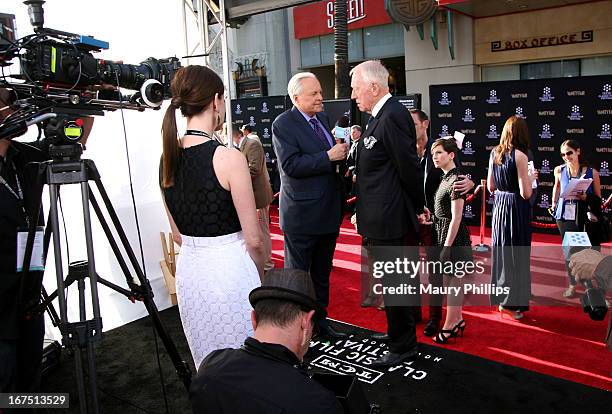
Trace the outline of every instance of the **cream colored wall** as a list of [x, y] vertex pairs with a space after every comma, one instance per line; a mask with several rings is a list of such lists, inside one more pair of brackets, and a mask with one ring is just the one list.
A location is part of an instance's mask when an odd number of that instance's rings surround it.
[[[474, 41], [475, 63], [480, 65], [516, 62], [536, 61], [610, 54], [612, 50], [612, 1], [601, 1], [591, 3], [537, 11], [525, 13], [520, 13], [487, 18], [474, 19]], [[496, 41], [517, 40], [526, 38], [551, 36], [584, 31], [593, 29], [593, 42], [507, 51], [491, 52], [491, 42]]]
[[404, 31], [406, 84], [406, 93], [422, 93], [422, 109], [429, 113], [429, 85], [438, 84], [476, 82], [480, 80], [478, 67], [474, 65], [473, 36], [473, 24], [471, 18], [456, 13], [453, 15], [455, 54], [455, 60], [451, 59], [448, 47], [448, 35], [447, 22], [438, 22], [438, 50], [434, 49], [430, 36], [429, 23], [425, 23], [425, 35], [424, 40], [420, 39], [415, 27], [411, 27], [410, 31]]

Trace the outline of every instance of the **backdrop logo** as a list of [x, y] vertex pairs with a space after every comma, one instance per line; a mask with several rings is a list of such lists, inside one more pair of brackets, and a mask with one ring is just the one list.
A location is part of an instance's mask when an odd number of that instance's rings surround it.
[[555, 135], [551, 132], [550, 128], [550, 125], [548, 124], [543, 124], [541, 133], [539, 135], [540, 139], [550, 139]]
[[463, 118], [461, 119], [465, 122], [472, 122], [476, 119], [472, 116], [472, 112], [469, 108], [465, 110], [465, 114]]
[[612, 85], [610, 84], [605, 84], [604, 86], [603, 84], [602, 93], [599, 95], [598, 95], [601, 100], [612, 100]]
[[541, 197], [541, 200], [539, 204], [538, 202], [538, 205], [540, 208], [547, 209], [551, 206], [549, 200], [549, 195], [545, 194], [544, 193]]
[[515, 111], [515, 115], [521, 118], [525, 119], [528, 118], [524, 115], [523, 108], [524, 107], [519, 106], [517, 106]]
[[442, 92], [441, 94], [441, 98], [439, 102], [440, 105], [446, 106], [450, 105], [452, 101], [448, 99], [448, 92]]
[[612, 139], [612, 134], [610, 130], [610, 125], [606, 123], [602, 125], [601, 131], [598, 135], [599, 138], [601, 139], [608, 140]]
[[490, 139], [498, 139], [499, 137], [499, 132], [498, 134], [496, 125], [492, 124], [494, 125], [490, 125], [489, 130], [488, 134], [487, 132], [487, 137]]
[[486, 102], [490, 104], [496, 104], [500, 102], [500, 100], [497, 96], [497, 92], [494, 88], [493, 90], [490, 90], [489, 98], [487, 98]]
[[548, 159], [544, 159], [541, 164], [540, 173], [541, 174], [550, 174], [551, 172], [550, 166], [550, 162]]
[[472, 147], [472, 145], [471, 141], [466, 140], [463, 145], [463, 153], [466, 155], [472, 155], [476, 152], [475, 151]]
[[236, 105], [235, 114], [238, 115], [242, 114], [242, 112], [241, 105], [239, 104]]
[[542, 96], [538, 97], [541, 102], [550, 102], [554, 100], [555, 98], [551, 93], [551, 88], [547, 86], [548, 87], [544, 87], [543, 90]]
[[249, 126], [250, 124], [250, 126], [254, 126], [256, 125], [254, 116], [250, 116]]
[[439, 137], [444, 137], [450, 135], [449, 133], [449, 129], [448, 125], [442, 125], [440, 135], [439, 133]]
[[262, 136], [263, 138], [268, 139], [270, 138], [269, 128], [264, 128]]
[[599, 175], [605, 177], [606, 177], [610, 176], [609, 165], [607, 161], [602, 161], [601, 163], [601, 167], [599, 171]]
[[568, 114], [568, 118], [573, 121], [580, 121], [583, 117], [583, 115], [581, 115], [580, 108], [578, 105], [573, 105], [571, 108], [571, 112], [569, 116]]
[[261, 113], [265, 113], [269, 112], [268, 106], [267, 102], [263, 102], [262, 105]]
[[463, 215], [466, 219], [472, 219], [476, 216], [475, 215], [472, 210], [472, 206], [470, 205], [466, 205], [464, 210]]

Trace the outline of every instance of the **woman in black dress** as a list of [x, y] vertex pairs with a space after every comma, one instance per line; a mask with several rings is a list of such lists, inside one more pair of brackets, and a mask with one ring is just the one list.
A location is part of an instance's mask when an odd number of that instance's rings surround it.
[[[471, 241], [468, 228], [462, 221], [465, 197], [453, 190], [453, 184], [458, 178], [459, 172], [454, 161], [459, 150], [454, 138], [442, 138], [434, 142], [431, 149], [433, 163], [436, 168], [440, 168], [443, 172], [439, 186], [435, 194], [434, 203], [434, 221], [437, 237], [437, 244], [440, 249], [440, 261], [444, 270], [449, 269], [448, 262], [454, 263], [472, 261]], [[444, 287], [453, 288], [447, 295], [446, 318], [441, 331], [433, 338], [434, 342], [442, 344], [447, 343], [450, 338], [455, 338], [464, 331], [466, 323], [462, 318], [463, 290], [463, 274], [458, 272], [454, 274], [444, 272]]]
[[530, 257], [531, 234], [529, 199], [532, 193], [532, 183], [537, 177], [537, 172], [530, 173], [528, 166], [529, 135], [526, 120], [517, 116], [512, 116], [505, 122], [499, 145], [494, 148], [490, 155], [487, 183], [488, 190], [494, 194], [494, 200], [492, 222], [492, 284], [494, 288], [506, 288], [505, 293], [491, 295], [491, 303], [499, 306], [499, 310], [502, 315], [506, 313], [516, 319], [522, 318], [524, 311], [528, 310], [531, 293]]

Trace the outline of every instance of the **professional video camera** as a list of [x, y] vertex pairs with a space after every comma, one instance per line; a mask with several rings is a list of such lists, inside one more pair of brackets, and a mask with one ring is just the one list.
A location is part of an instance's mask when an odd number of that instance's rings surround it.
[[[10, 65], [15, 57], [19, 59], [21, 74], [12, 76], [15, 80], [11, 82], [0, 78], [0, 86], [13, 90], [14, 100], [10, 106], [16, 111], [0, 124], [0, 138], [12, 138], [25, 133], [29, 125], [38, 124], [48, 138], [57, 145], [77, 143], [81, 136], [83, 127], [78, 117], [94, 115], [103, 115], [104, 111], [122, 108], [141, 110], [148, 108], [158, 109], [164, 99], [170, 96], [170, 82], [181, 63], [176, 57], [164, 59], [149, 58], [137, 65], [127, 64], [95, 58], [92, 53], [108, 48], [108, 43], [89, 36], [84, 36], [43, 27], [44, 21], [43, 0], [27, 0], [23, 3], [28, 6], [28, 14], [35, 33], [19, 39], [11, 38], [10, 31], [0, 29], [0, 67]], [[135, 95], [121, 96], [118, 87], [136, 90]]]

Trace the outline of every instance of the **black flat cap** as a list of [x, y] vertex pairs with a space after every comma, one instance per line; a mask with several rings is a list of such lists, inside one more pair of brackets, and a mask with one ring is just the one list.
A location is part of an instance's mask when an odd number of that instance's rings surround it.
[[249, 293], [249, 300], [253, 308], [260, 300], [267, 299], [272, 299], [285, 300], [296, 304], [309, 311], [315, 310], [315, 319], [322, 319], [326, 317], [326, 312], [317, 302], [311, 278], [308, 272], [297, 269], [275, 269], [267, 272], [264, 277], [261, 287], [256, 288]]

